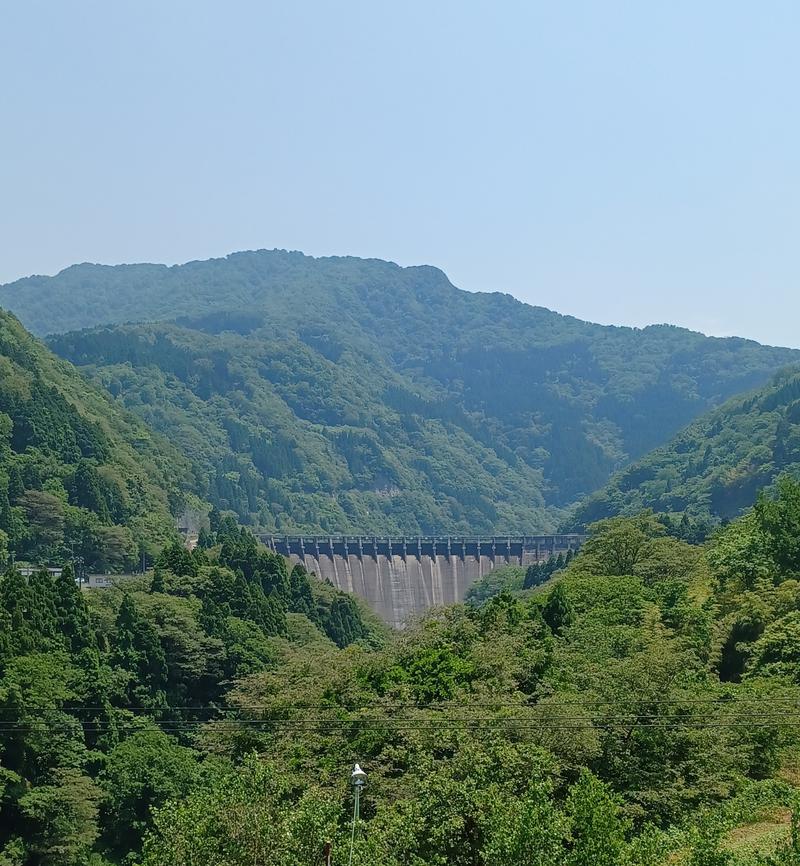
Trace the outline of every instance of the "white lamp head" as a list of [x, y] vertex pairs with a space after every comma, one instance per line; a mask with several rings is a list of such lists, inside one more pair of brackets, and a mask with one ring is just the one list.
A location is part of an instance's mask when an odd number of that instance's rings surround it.
[[361, 769], [358, 763], [356, 763], [353, 771], [351, 777], [351, 781], [353, 785], [364, 785], [366, 782], [367, 776], [365, 772]]

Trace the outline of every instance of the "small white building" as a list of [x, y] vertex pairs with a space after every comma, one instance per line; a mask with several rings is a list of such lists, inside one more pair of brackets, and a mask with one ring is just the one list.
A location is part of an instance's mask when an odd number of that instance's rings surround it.
[[113, 586], [113, 575], [101, 574], [86, 574], [82, 581], [82, 586], [86, 588], [107, 588]]
[[17, 566], [17, 570], [23, 577], [29, 577], [40, 572], [45, 571], [53, 577], [61, 577], [63, 573], [63, 568], [59, 567], [48, 567], [36, 566], [23, 565]]
[[80, 584], [82, 588], [91, 589], [101, 589], [113, 587], [120, 581], [137, 577], [141, 577], [141, 575], [129, 574], [86, 574], [83, 578]]

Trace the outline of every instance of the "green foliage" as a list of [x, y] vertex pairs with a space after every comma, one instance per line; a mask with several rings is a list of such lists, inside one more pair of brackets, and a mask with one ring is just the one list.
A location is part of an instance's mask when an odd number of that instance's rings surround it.
[[610, 473], [657, 446], [721, 400], [758, 385], [782, 366], [799, 360], [796, 352], [737, 340], [717, 340], [666, 325], [639, 330], [597, 326], [521, 303], [506, 295], [461, 292], [434, 268], [402, 268], [386, 262], [348, 258], [314, 259], [295, 253], [261, 250], [173, 268], [145, 265], [112, 268], [80, 264], [52, 278], [34, 277], [0, 288], [0, 298], [40, 335], [92, 327], [92, 332], [53, 337], [56, 352], [82, 366], [119, 401], [173, 440], [192, 459], [210, 501], [255, 526], [278, 533], [299, 531], [413, 534], [421, 532], [525, 532], [552, 527], [562, 508], [603, 485]]
[[783, 676], [791, 678], [800, 684], [800, 611], [796, 610], [768, 624], [749, 650], [748, 675], [753, 676]]
[[87, 608], [81, 593], [76, 585], [74, 573], [71, 567], [66, 566], [60, 575], [52, 580], [50, 592], [52, 594], [58, 633], [65, 639], [66, 647], [74, 653], [93, 648], [95, 643]]
[[800, 863], [800, 801], [795, 797], [794, 808], [791, 821], [791, 832], [789, 840], [776, 852], [774, 856], [768, 857], [766, 861], [766, 866], [798, 866]]
[[237, 773], [221, 768], [188, 797], [172, 802], [156, 811], [154, 829], [145, 846], [143, 866], [249, 866], [254, 863], [267, 862], [272, 866], [295, 866], [300, 863], [313, 863], [321, 860], [322, 842], [336, 834], [339, 811], [336, 803], [313, 788], [301, 794], [294, 788], [291, 779], [281, 766], [262, 763], [254, 754], [248, 758]]
[[769, 538], [769, 551], [777, 569], [785, 576], [800, 576], [800, 482], [784, 476], [778, 483], [775, 497], [761, 493], [753, 510], [760, 530]]
[[337, 593], [329, 607], [321, 616], [323, 628], [328, 637], [339, 647], [344, 647], [365, 636], [366, 632], [363, 625], [358, 607], [352, 597], [343, 593]]
[[[292, 612], [302, 614], [315, 622], [319, 622], [319, 615], [315, 603], [308, 574], [304, 566], [298, 563], [294, 565], [290, 574], [290, 595], [289, 608]], [[336, 643], [343, 646], [353, 641], [349, 640], [343, 643], [334, 639]]]
[[613, 477], [605, 487], [588, 498], [564, 524], [578, 528], [614, 514], [634, 514], [646, 508], [659, 512], [673, 533], [690, 541], [702, 540], [715, 523], [735, 517], [753, 505], [761, 489], [773, 484], [783, 475], [800, 476], [800, 373], [792, 369], [779, 374], [759, 390], [735, 398], [699, 418], [665, 445], [640, 459]]
[[734, 586], [741, 590], [752, 590], [765, 581], [771, 582], [775, 573], [774, 564], [768, 539], [760, 527], [755, 514], [751, 512], [723, 529], [715, 536], [713, 545], [709, 553], [709, 559], [718, 577], [725, 585]]
[[[339, 828], [346, 826], [347, 803], [338, 784], [340, 769], [358, 756], [370, 772], [364, 828], [356, 853], [364, 862], [458, 864], [651, 864], [666, 862], [682, 849], [698, 863], [728, 862], [724, 832], [761, 808], [755, 800], [739, 802], [719, 827], [711, 820], [693, 827], [698, 816], [711, 815], [740, 790], [779, 771], [781, 750], [797, 741], [792, 719], [777, 715], [766, 725], [741, 725], [741, 718], [799, 694], [782, 671], [748, 674], [740, 685], [724, 685], [714, 670], [715, 625], [724, 628], [730, 606], [745, 598], [741, 591], [712, 583], [702, 552], [671, 536], [648, 514], [636, 519], [610, 521], [594, 527], [590, 542], [548, 593], [520, 599], [501, 593], [479, 608], [455, 608], [436, 613], [377, 652], [294, 656], [286, 667], [242, 681], [232, 697], [245, 716], [241, 730], [211, 732], [213, 747], [235, 758], [254, 748], [267, 760], [289, 762], [309, 784], [321, 784], [339, 807]], [[310, 728], [300, 743], [294, 727], [257, 731], [251, 722], [287, 715]], [[792, 580], [770, 585], [774, 598], [766, 620], [799, 601], [785, 591]], [[710, 607], [705, 599], [712, 590], [718, 594]], [[775, 802], [787, 802], [785, 785]]]
[[192, 483], [189, 465], [166, 441], [146, 430], [139, 420], [119, 409], [103, 391], [89, 384], [69, 365], [58, 360], [27, 333], [13, 317], [0, 310], [0, 565], [13, 553], [17, 559], [43, 563], [60, 562], [77, 556], [87, 568], [105, 571], [130, 568], [138, 559], [140, 545], [158, 545], [175, 533], [173, 513], [180, 509], [184, 491]]
[[178, 540], [164, 547], [156, 562], [156, 570], [165, 569], [180, 577], [196, 577], [199, 572], [198, 562], [186, 548]]
[[545, 560], [531, 564], [526, 570], [522, 586], [523, 589], [532, 589], [546, 583], [554, 574], [570, 564], [574, 556], [574, 551], [570, 548], [566, 554], [560, 553], [555, 557], [552, 556]]
[[388, 671], [384, 688], [401, 683], [408, 686], [415, 702], [421, 704], [451, 700], [461, 688], [468, 684], [474, 673], [474, 665], [468, 661], [457, 656], [450, 647], [444, 646], [423, 647], [401, 657], [398, 664]]
[[102, 821], [107, 844], [110, 849], [122, 855], [139, 848], [142, 835], [149, 823], [151, 808], [162, 808], [168, 801], [184, 798], [198, 778], [198, 765], [194, 751], [177, 744], [172, 737], [160, 731], [139, 731], [112, 748], [107, 757], [100, 781], [104, 794], [101, 810]]
[[502, 790], [497, 792], [497, 801], [492, 804], [487, 832], [487, 839], [482, 852], [485, 866], [558, 866], [562, 862], [564, 842], [567, 836], [567, 822], [564, 815], [557, 810], [552, 795], [552, 785], [534, 779], [525, 794], [518, 798], [504, 798]]
[[606, 787], [588, 771], [584, 770], [571, 790], [566, 802], [566, 812], [570, 818], [571, 830], [571, 849], [565, 863], [569, 866], [615, 866], [622, 860], [625, 846], [626, 823], [621, 819], [620, 801], [610, 793]]
[[154, 698], [158, 702], [160, 698], [160, 692], [166, 687], [168, 672], [165, 654], [157, 631], [148, 620], [140, 616], [135, 603], [129, 594], [124, 594], [116, 620], [114, 633], [111, 638], [112, 654], [111, 661], [128, 674], [129, 682], [127, 692], [130, 702], [135, 706], [140, 699], [145, 704]]
[[707, 556], [721, 587], [720, 597], [722, 615], [717, 631], [717, 650], [720, 675], [727, 680], [766, 675], [797, 678], [796, 654], [798, 650], [797, 615], [799, 596], [794, 532], [797, 528], [797, 504], [800, 499], [800, 483], [784, 477], [772, 496], [760, 496], [753, 511], [718, 534]]
[[97, 808], [101, 793], [89, 777], [72, 770], [63, 770], [55, 774], [52, 783], [38, 786], [18, 799], [20, 812], [25, 824], [23, 829], [29, 853], [43, 866], [77, 866], [84, 862], [97, 836]]
[[522, 589], [525, 578], [525, 571], [520, 566], [501, 566], [494, 569], [469, 587], [465, 600], [470, 604], [479, 606], [495, 596], [505, 592], [514, 592]]
[[545, 622], [555, 634], [559, 635], [574, 621], [573, 608], [563, 583], [557, 583], [554, 589], [550, 592], [542, 609], [542, 617]]
[[[216, 528], [221, 540], [212, 565], [171, 544], [158, 559], [161, 587], [154, 593], [151, 578], [125, 579], [109, 589], [81, 592], [69, 567], [58, 577], [44, 571], [25, 577], [13, 569], [0, 576], [0, 864], [23, 866], [97, 866], [134, 861], [154, 811], [183, 800], [220, 775], [187, 743], [203, 722], [226, 724], [225, 692], [232, 677], [256, 675], [274, 667], [292, 647], [282, 636], [287, 632], [287, 607], [306, 606], [314, 621], [301, 613], [289, 614], [316, 634], [316, 640], [305, 633], [299, 646], [332, 645], [319, 629], [327, 620], [331, 595], [324, 586], [317, 590], [303, 569], [295, 569], [290, 577], [286, 562], [259, 545], [250, 534], [228, 524]], [[359, 606], [350, 605], [348, 627], [367, 645], [371, 628], [361, 619]], [[271, 807], [284, 805], [281, 797]]]
[[[0, 862], [28, 866], [140, 862], [145, 866], [318, 862], [328, 839], [336, 866], [348, 862], [353, 802], [347, 773], [357, 759], [368, 772], [353, 862], [405, 866], [721, 866], [797, 866], [798, 842], [787, 821], [796, 804], [797, 706], [800, 701], [800, 583], [782, 544], [789, 545], [795, 489], [783, 484], [770, 501], [767, 520], [758, 511], [715, 536], [704, 550], [674, 536], [650, 513], [598, 522], [580, 553], [562, 566], [552, 584], [536, 593], [498, 593], [481, 604], [436, 609], [416, 624], [378, 641], [356, 602], [276, 556], [228, 519], [214, 516], [207, 545], [198, 557], [172, 546], [159, 559], [160, 589], [145, 575], [102, 591], [80, 592], [69, 575], [6, 573], [0, 585]], [[737, 835], [764, 820], [775, 832], [756, 847], [738, 847]]]
[[637, 565], [644, 558], [653, 539], [665, 534], [665, 528], [650, 514], [645, 512], [634, 518], [613, 518], [597, 522], [591, 526], [591, 536], [583, 547], [581, 564], [584, 568], [591, 567], [596, 573], [613, 576], [618, 576], [635, 574]]

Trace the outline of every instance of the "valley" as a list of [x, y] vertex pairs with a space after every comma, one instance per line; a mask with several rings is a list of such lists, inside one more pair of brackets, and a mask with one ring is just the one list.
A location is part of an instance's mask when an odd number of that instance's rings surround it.
[[0, 146], [0, 866], [800, 866], [800, 294], [798, 290], [800, 3], [549, 2], [117, 2], [6, 2], [0, 24], [3, 135]]
[[171, 267], [75, 265], [54, 277], [32, 277], [0, 288], [0, 299], [61, 356], [74, 364], [125, 408], [174, 443], [191, 460], [202, 497], [260, 532], [283, 534], [522, 534], [557, 530], [576, 502], [600, 489], [611, 477], [735, 394], [763, 385], [782, 368], [800, 362], [800, 351], [762, 346], [743, 339], [717, 339], [670, 326], [631, 329], [595, 325], [520, 302], [505, 294], [461, 292], [438, 269], [351, 258], [317, 259], [297, 253], [263, 250]]
[[[593, 325], [496, 294], [462, 293], [437, 269], [261, 250], [177, 267], [77, 265], [52, 278], [34, 277], [0, 289], [0, 389], [0, 819], [0, 864], [11, 866], [288, 866], [319, 862], [328, 844], [333, 862], [401, 866], [793, 866], [797, 861], [798, 767], [800, 513], [799, 352], [661, 326], [637, 329]], [[363, 811], [352, 825], [346, 771], [356, 760], [368, 770]]]

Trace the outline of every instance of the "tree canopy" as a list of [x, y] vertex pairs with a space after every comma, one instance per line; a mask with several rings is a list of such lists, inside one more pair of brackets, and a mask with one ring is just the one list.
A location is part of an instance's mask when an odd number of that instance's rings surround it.
[[581, 527], [599, 519], [617, 514], [635, 514], [646, 507], [665, 515], [670, 522], [673, 533], [690, 540], [705, 536], [715, 525], [738, 516], [753, 505], [760, 490], [775, 483], [781, 476], [800, 477], [800, 372], [793, 368], [779, 374], [767, 385], [755, 391], [735, 397], [720, 407], [704, 415], [675, 436], [669, 443], [636, 461], [613, 477], [608, 484], [588, 498], [564, 524], [572, 528]]
[[202, 495], [248, 524], [274, 532], [427, 533], [515, 533], [554, 528], [563, 508], [602, 486], [613, 472], [666, 441], [688, 423], [733, 394], [762, 384], [782, 366], [800, 361], [800, 353], [737, 339], [715, 339], [666, 325], [641, 329], [601, 327], [516, 301], [508, 295], [461, 292], [437, 268], [402, 268], [388, 262], [350, 258], [315, 259], [298, 253], [262, 250], [169, 268], [155, 265], [75, 266], [54, 277], [34, 277], [0, 288], [0, 298], [39, 334], [56, 334], [49, 344], [189, 456], [202, 483]]
[[153, 553], [175, 533], [175, 517], [184, 507], [193, 482], [189, 463], [162, 438], [146, 429], [141, 422], [115, 405], [105, 392], [89, 384], [69, 365], [56, 359], [10, 315], [0, 310], [0, 566], [12, 556], [40, 564], [77, 559], [93, 570], [120, 571], [139, 561], [141, 551]]

